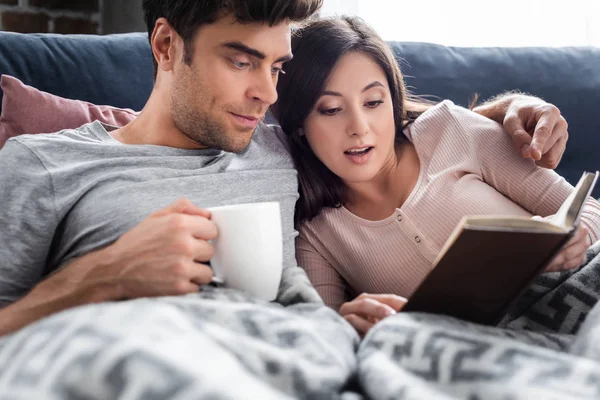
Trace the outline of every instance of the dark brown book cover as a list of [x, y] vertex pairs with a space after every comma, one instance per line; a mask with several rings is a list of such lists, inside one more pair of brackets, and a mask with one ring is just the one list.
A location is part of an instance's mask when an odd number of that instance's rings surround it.
[[402, 311], [420, 311], [448, 315], [462, 319], [483, 324], [494, 324], [501, 318], [508, 307], [527, 287], [534, 277], [541, 273], [552, 257], [570, 237], [572, 233], [548, 233], [484, 230], [477, 227], [464, 229], [452, 246], [405, 305]]
[[585, 172], [573, 192], [550, 222], [520, 217], [477, 216], [464, 218], [447, 241], [432, 269], [410, 298], [402, 311], [418, 311], [448, 315], [469, 321], [484, 324], [495, 324], [501, 319], [509, 307], [529, 285], [534, 278], [545, 270], [555, 256], [574, 234], [585, 202], [593, 189], [599, 174]]

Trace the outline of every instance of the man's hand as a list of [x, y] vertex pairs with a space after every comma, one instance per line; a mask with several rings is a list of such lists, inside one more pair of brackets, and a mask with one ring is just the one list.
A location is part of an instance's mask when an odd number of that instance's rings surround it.
[[497, 98], [473, 109], [475, 111], [502, 124], [507, 132], [511, 137], [516, 148], [525, 158], [530, 158], [536, 161], [536, 164], [542, 167], [554, 169], [558, 166], [565, 150], [568, 137], [568, 124], [557, 107], [538, 98], [520, 94], [508, 94]]
[[83, 278], [89, 284], [97, 283], [110, 284], [118, 287], [118, 297], [125, 299], [144, 297], [175, 295], [197, 292], [200, 286], [209, 283], [213, 277], [211, 268], [201, 263], [210, 260], [214, 251], [212, 246], [208, 241], [215, 238], [217, 234], [216, 224], [209, 220], [210, 214], [206, 211], [198, 208], [186, 200], [181, 200], [166, 208], [154, 213], [122, 236], [112, 245], [103, 252], [107, 258], [104, 267], [97, 267], [89, 271]]
[[568, 124], [558, 108], [537, 98], [527, 97], [513, 100], [508, 107], [503, 123], [505, 129], [512, 138], [515, 146], [525, 158], [532, 158], [540, 166], [553, 169], [558, 166], [565, 150], [568, 137]]
[[108, 301], [144, 297], [178, 295], [197, 292], [201, 285], [209, 283], [212, 278], [212, 269], [201, 263], [209, 261], [213, 254], [213, 247], [208, 241], [217, 236], [217, 227], [210, 219], [210, 213], [195, 206], [187, 200], [180, 200], [166, 208], [152, 214], [117, 240], [114, 244], [76, 259], [64, 268], [40, 283], [22, 299], [0, 311], [0, 336], [12, 332], [45, 316], [80, 305]]
[[363, 293], [353, 300], [342, 304], [339, 310], [340, 315], [353, 326], [362, 337], [378, 322], [383, 319], [400, 311], [407, 302], [406, 298], [391, 294], [369, 294]]

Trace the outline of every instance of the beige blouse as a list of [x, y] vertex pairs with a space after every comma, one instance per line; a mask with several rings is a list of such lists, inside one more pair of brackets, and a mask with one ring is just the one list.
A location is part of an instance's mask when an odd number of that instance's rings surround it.
[[[438, 253], [462, 217], [466, 215], [483, 215], [548, 216], [554, 214], [573, 189], [567, 181], [552, 170], [537, 167], [533, 161], [521, 158], [501, 125], [446, 100], [425, 113], [404, 131], [406, 136], [414, 145], [420, 160], [421, 170], [416, 186], [404, 204], [386, 219], [379, 221], [367, 221], [353, 214], [345, 208], [326, 208], [313, 220], [302, 225], [296, 243], [296, 254], [299, 265], [304, 268], [313, 284], [327, 305], [337, 310], [342, 303], [361, 293], [391, 293], [409, 297], [430, 270]], [[600, 240], [600, 202], [589, 198], [581, 218], [582, 224], [587, 227], [594, 242]]]

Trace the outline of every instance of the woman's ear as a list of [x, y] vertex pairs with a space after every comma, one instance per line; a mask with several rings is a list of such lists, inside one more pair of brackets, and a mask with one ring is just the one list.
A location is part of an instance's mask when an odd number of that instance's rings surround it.
[[305, 136], [305, 133], [303, 128], [298, 128], [298, 131], [297, 129], [298, 136], [302, 137]]

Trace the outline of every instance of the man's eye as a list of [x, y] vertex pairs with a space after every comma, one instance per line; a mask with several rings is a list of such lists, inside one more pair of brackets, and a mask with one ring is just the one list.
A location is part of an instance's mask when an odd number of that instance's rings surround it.
[[285, 71], [280, 67], [272, 67], [272, 74], [274, 75], [285, 74]]
[[244, 69], [250, 66], [250, 63], [237, 61], [238, 60], [231, 60], [231, 62], [236, 68], [240, 69]]

